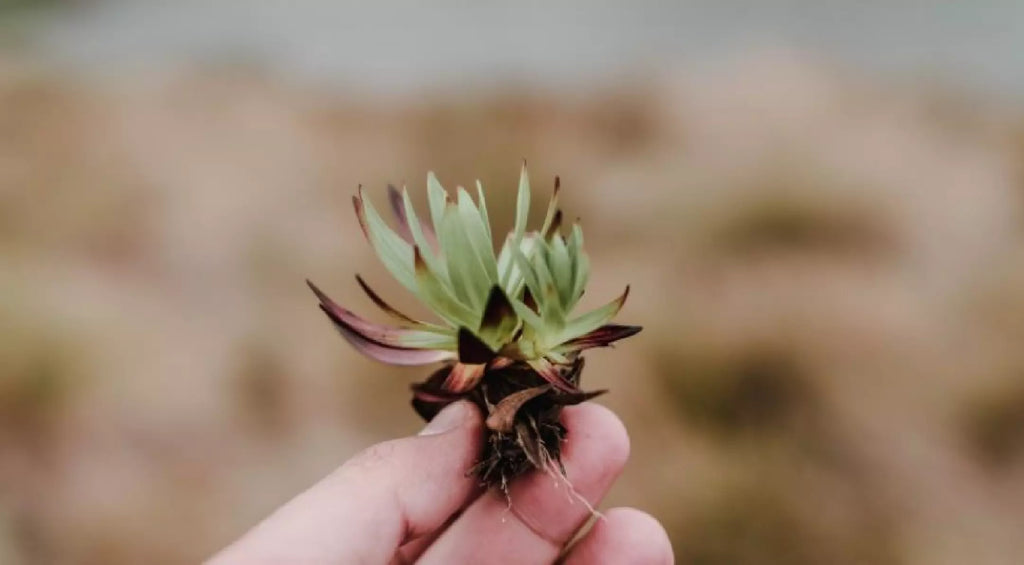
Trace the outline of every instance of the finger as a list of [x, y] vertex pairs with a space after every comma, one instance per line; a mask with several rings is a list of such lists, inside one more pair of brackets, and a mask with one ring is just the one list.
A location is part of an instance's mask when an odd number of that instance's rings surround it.
[[[550, 563], [557, 557], [564, 545], [591, 514], [590, 505], [595, 505], [605, 494], [624, 467], [629, 451], [629, 440], [622, 423], [611, 411], [594, 403], [564, 409], [562, 420], [569, 432], [561, 452], [568, 476], [575, 493], [551, 474], [535, 471], [513, 483], [510, 490], [511, 510], [501, 494], [493, 491], [482, 496], [471, 504], [462, 515], [423, 555], [420, 564], [481, 563]], [[576, 496], [582, 497], [587, 503], [577, 500]]]
[[611, 563], [618, 565], [671, 565], [674, 561], [672, 547], [666, 532], [659, 522], [646, 513], [630, 508], [615, 508], [606, 513], [604, 517], [598, 520], [586, 537], [573, 547], [563, 565], [591, 565]]
[[220, 565], [231, 563], [387, 563], [404, 542], [437, 529], [453, 514], [465, 505], [475, 492], [475, 481], [465, 474], [478, 457], [482, 438], [482, 422], [478, 410], [467, 402], [454, 403], [436, 416], [421, 435], [377, 444], [351, 459], [329, 476], [284, 506], [213, 560]]

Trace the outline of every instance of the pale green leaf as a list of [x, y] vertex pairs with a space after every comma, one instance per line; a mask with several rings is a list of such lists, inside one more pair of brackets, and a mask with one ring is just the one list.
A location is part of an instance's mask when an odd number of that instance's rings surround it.
[[566, 307], [566, 311], [571, 311], [579, 300], [582, 289], [577, 287], [577, 283], [581, 270], [581, 265], [584, 261], [582, 248], [583, 242], [582, 230], [578, 224], [574, 224], [571, 231], [567, 244], [567, 250], [570, 258], [571, 270], [571, 288], [570, 297]]
[[[525, 284], [537, 300], [543, 290], [535, 273], [534, 267], [522, 250], [512, 248], [510, 251], [515, 267], [517, 280], [512, 281], [521, 284]], [[519, 292], [509, 293], [510, 296], [519, 296]]]
[[447, 269], [444, 261], [440, 260], [430, 246], [428, 242], [412, 203], [407, 190], [403, 187], [402, 194], [404, 207], [406, 211], [407, 221], [415, 243], [419, 248], [424, 259], [433, 272], [437, 274], [441, 280], [447, 284]]
[[[448, 266], [449, 275], [456, 295], [477, 312], [482, 311], [487, 294], [492, 283], [487, 276], [487, 272], [463, 225], [462, 218], [457, 205], [451, 203], [446, 208], [442, 222], [442, 228], [439, 234]], [[476, 319], [471, 327], [475, 327]]]
[[513, 288], [509, 283], [511, 276], [511, 272], [514, 266], [513, 257], [511, 251], [513, 247], [512, 244], [513, 236], [511, 233], [507, 235], [499, 253], [497, 260], [497, 267], [499, 278], [506, 293], [513, 294]]
[[458, 193], [458, 207], [462, 228], [474, 251], [476, 256], [483, 267], [488, 289], [498, 282], [495, 256], [490, 236], [478, 210], [466, 190], [460, 187]]
[[437, 349], [454, 350], [456, 346], [456, 340], [454, 332], [450, 331], [445, 333], [423, 330], [403, 330], [402, 334], [396, 339], [401, 346], [412, 348], [423, 349]]
[[477, 316], [474, 311], [460, 301], [426, 264], [417, 246], [414, 250], [415, 262], [415, 280], [417, 284], [417, 294], [432, 310], [446, 321], [454, 326], [463, 326], [475, 324]]
[[447, 193], [438, 180], [436, 176], [433, 172], [429, 172], [427, 179], [428, 201], [433, 228], [440, 238], [441, 225], [445, 210], [448, 198]]
[[478, 205], [481, 219], [485, 227], [488, 241], [491, 242], [493, 253], [493, 240], [492, 229], [490, 224], [488, 211], [487, 209], [485, 196], [481, 182], [477, 179], [476, 184], [478, 200]]
[[416, 286], [413, 268], [413, 254], [412, 247], [406, 242], [386, 224], [374, 207], [371, 200], [364, 197], [361, 187], [360, 194], [357, 200], [357, 208], [361, 208], [371, 244], [384, 265], [399, 282], [411, 291], [415, 292]]
[[548, 263], [551, 272], [558, 292], [563, 311], [567, 311], [571, 306], [574, 281], [572, 277], [572, 263], [566, 243], [561, 235], [556, 235], [551, 242]]
[[573, 307], [580, 300], [587, 284], [589, 279], [589, 259], [583, 248], [583, 236], [581, 227], [577, 224], [573, 226], [571, 238], [571, 253], [573, 257], [573, 289], [571, 302]]
[[542, 317], [545, 323], [545, 332], [560, 330], [564, 322], [565, 313], [560, 302], [557, 288], [551, 272], [548, 267], [551, 250], [547, 243], [538, 237], [535, 247], [535, 252], [531, 262], [539, 291], [535, 296]]
[[558, 200], [560, 189], [560, 181], [558, 177], [556, 177], [554, 189], [550, 198], [542, 227], [540, 231], [542, 235], [547, 234], [551, 228], [555, 218], [558, 206]]
[[556, 338], [546, 343], [549, 348], [586, 334], [608, 323], [619, 312], [628, 296], [629, 290], [628, 285], [623, 294], [608, 304], [568, 321], [562, 330], [556, 334]]
[[[528, 218], [530, 203], [530, 188], [528, 175], [525, 160], [521, 172], [518, 190], [515, 222], [513, 232], [513, 248], [518, 249], [523, 239], [525, 232]], [[504, 287], [508, 288], [508, 280], [503, 280], [502, 283]]]
[[514, 298], [510, 298], [510, 302], [517, 315], [522, 319], [526, 327], [524, 327], [524, 334], [528, 330], [532, 333], [536, 333], [543, 328], [544, 323], [540, 316], [527, 306], [520, 300]]

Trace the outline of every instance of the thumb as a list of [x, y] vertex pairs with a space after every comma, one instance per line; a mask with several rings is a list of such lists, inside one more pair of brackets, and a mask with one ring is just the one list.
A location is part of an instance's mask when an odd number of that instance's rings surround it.
[[234, 563], [388, 563], [399, 546], [408, 540], [441, 527], [447, 519], [465, 505], [476, 490], [475, 480], [465, 474], [478, 458], [482, 436], [481, 415], [472, 404], [462, 401], [450, 405], [437, 415], [418, 436], [394, 440], [374, 445], [355, 456], [326, 478], [292, 500], [211, 561], [219, 565]]

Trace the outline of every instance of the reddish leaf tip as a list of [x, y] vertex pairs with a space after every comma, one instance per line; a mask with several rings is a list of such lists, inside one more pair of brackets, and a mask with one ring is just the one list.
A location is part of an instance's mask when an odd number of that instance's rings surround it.
[[452, 366], [450, 373], [444, 382], [443, 388], [447, 391], [453, 393], [462, 393], [471, 389], [477, 385], [483, 376], [486, 366], [482, 364], [470, 364], [459, 362]]
[[365, 237], [369, 240], [369, 230], [365, 215], [364, 204], [362, 199], [361, 188], [359, 195], [354, 195], [352, 199], [355, 212], [361, 229]]
[[306, 284], [317, 297], [321, 302], [327, 301], [331, 300], [309, 279], [305, 279]]
[[506, 294], [499, 285], [493, 285], [489, 293], [484, 310], [481, 322], [481, 329], [494, 329], [499, 327], [505, 320], [515, 317], [515, 311]]
[[397, 190], [393, 184], [388, 184], [388, 197], [390, 206], [398, 224], [398, 231], [402, 238], [410, 244], [414, 242], [412, 232], [409, 223], [404, 201], [401, 193]]
[[355, 277], [359, 285], [364, 292], [376, 306], [385, 312], [402, 321], [417, 325], [422, 323], [408, 316], [394, 308], [380, 297], [366, 282], [358, 273]]
[[414, 254], [414, 267], [415, 271], [419, 274], [427, 271], [428, 267], [424, 259], [421, 251], [419, 246], [413, 246]]
[[459, 361], [466, 364], [486, 364], [494, 358], [497, 354], [490, 347], [466, 327], [460, 327], [457, 335], [458, 351]]
[[560, 231], [563, 218], [563, 213], [561, 209], [557, 209], [554, 214], [552, 221], [547, 231], [543, 236], [545, 240], [550, 240]]

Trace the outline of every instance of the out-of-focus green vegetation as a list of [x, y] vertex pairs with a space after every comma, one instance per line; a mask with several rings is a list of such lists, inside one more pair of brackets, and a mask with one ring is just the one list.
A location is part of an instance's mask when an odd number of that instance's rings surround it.
[[527, 157], [538, 189], [560, 173], [567, 212], [585, 225], [595, 280], [586, 300], [596, 304], [629, 283], [635, 289], [620, 319], [648, 329], [615, 350], [592, 353], [585, 378], [623, 418], [633, 437], [633, 460], [608, 502], [649, 509], [669, 527], [681, 562], [706, 564], [847, 563], [1007, 563], [1024, 554], [1024, 444], [1021, 439], [1021, 345], [1024, 341], [1024, 184], [1020, 164], [1024, 112], [979, 99], [976, 104], [934, 89], [857, 79], [797, 59], [769, 60], [692, 76], [672, 76], [565, 98], [533, 91], [373, 102], [334, 92], [297, 89], [251, 73], [194, 73], [163, 81], [90, 85], [11, 61], [0, 61], [0, 478], [0, 561], [15, 563], [174, 563], [200, 560], [361, 447], [421, 425], [408, 407], [408, 383], [423, 377], [417, 370], [381, 366], [357, 356], [331, 331], [302, 282], [308, 276], [356, 311], [372, 311], [350, 276], [358, 271], [400, 308], [421, 312], [373, 260], [351, 213], [349, 198], [360, 182], [382, 203], [387, 181], [421, 190], [429, 168], [449, 186], [483, 180], [497, 229], [508, 228], [519, 159]]

